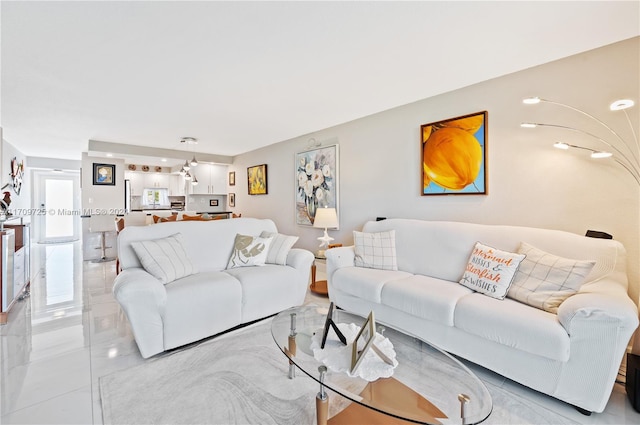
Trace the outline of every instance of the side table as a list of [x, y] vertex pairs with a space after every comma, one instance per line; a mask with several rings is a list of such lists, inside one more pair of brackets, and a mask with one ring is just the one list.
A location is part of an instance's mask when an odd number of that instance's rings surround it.
[[[311, 280], [310, 291], [314, 293], [319, 295], [328, 296], [328, 285], [327, 280], [316, 280], [316, 261], [320, 261], [326, 264], [326, 258], [324, 255], [324, 251], [319, 251], [321, 252], [315, 254], [315, 259], [313, 264], [311, 268]], [[342, 243], [337, 243], [335, 244], [330, 244], [327, 249], [342, 247]]]
[[311, 267], [311, 283], [309, 288], [311, 292], [316, 293], [314, 294], [326, 296], [328, 295], [327, 280], [316, 280], [316, 261], [325, 262], [327, 257], [316, 255], [313, 263]]

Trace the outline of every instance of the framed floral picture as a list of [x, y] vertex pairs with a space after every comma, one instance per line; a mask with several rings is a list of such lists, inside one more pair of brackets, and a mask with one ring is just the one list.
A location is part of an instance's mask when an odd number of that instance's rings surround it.
[[296, 224], [301, 225], [312, 226], [314, 221], [317, 208], [324, 207], [335, 208], [339, 218], [338, 201], [338, 172], [339, 168], [338, 155], [338, 144], [305, 151], [296, 154], [295, 158], [296, 194]]
[[267, 180], [267, 165], [265, 164], [249, 167], [247, 168], [248, 188], [248, 195], [262, 195], [268, 193]]
[[421, 184], [422, 195], [479, 194], [487, 194], [487, 111], [462, 116], [422, 125], [420, 134], [422, 158], [421, 170], [422, 186]]
[[115, 178], [115, 164], [107, 164], [93, 163], [93, 185], [116, 185]]

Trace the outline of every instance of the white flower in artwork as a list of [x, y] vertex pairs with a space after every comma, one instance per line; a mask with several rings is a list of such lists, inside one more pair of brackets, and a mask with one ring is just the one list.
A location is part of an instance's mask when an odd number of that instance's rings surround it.
[[313, 184], [311, 180], [309, 180], [305, 182], [304, 190], [307, 197], [312, 197], [314, 192], [313, 188]]
[[322, 173], [324, 177], [330, 177], [331, 175], [331, 169], [329, 165], [327, 164], [325, 164], [322, 168]]
[[314, 187], [318, 187], [324, 182], [324, 178], [323, 173], [319, 170], [314, 170], [312, 174], [311, 179], [312, 182]]
[[300, 188], [304, 188], [308, 179], [307, 180], [307, 175], [303, 172], [299, 172], [298, 175], [298, 184]]
[[325, 192], [323, 189], [319, 188], [316, 191], [315, 196], [316, 194], [316, 198], [320, 204], [320, 201], [324, 200], [325, 196]]
[[306, 174], [310, 176], [314, 170], [314, 166], [313, 162], [308, 162], [305, 167], [305, 170]]

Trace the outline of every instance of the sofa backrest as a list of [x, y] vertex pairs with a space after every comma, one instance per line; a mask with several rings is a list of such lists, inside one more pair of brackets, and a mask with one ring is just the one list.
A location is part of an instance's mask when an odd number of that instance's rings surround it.
[[235, 219], [204, 221], [182, 221], [159, 223], [146, 226], [136, 226], [126, 227], [119, 233], [117, 241], [117, 248], [120, 264], [123, 270], [134, 267], [142, 267], [135, 252], [131, 246], [131, 242], [137, 241], [158, 239], [178, 233], [182, 233], [185, 243], [185, 248], [194, 266], [201, 272], [214, 271], [225, 269], [237, 234], [257, 236], [263, 231], [278, 232], [275, 224], [271, 219], [241, 218]]
[[586, 288], [589, 283], [595, 283], [605, 276], [610, 280], [614, 280], [626, 289], [628, 285], [626, 274], [626, 251], [620, 242], [613, 240], [598, 239], [586, 237], [564, 231], [526, 227], [439, 221], [428, 221], [412, 219], [389, 219], [381, 221], [368, 221], [363, 227], [363, 232], [379, 232], [395, 229], [398, 269], [417, 274], [422, 274], [452, 281], [459, 281], [463, 273], [474, 245], [478, 242], [506, 251], [514, 252], [518, 249], [520, 242], [526, 242], [540, 249], [562, 257], [580, 260], [591, 260], [597, 262], [582, 287]]

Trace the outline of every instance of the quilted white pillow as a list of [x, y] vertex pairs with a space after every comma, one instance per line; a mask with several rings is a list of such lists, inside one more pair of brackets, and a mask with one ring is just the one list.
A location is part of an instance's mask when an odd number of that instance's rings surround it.
[[563, 258], [536, 248], [522, 241], [517, 252], [527, 255], [515, 276], [513, 285], [508, 292], [508, 297], [537, 308], [553, 313], [557, 313], [557, 309], [564, 300], [577, 292], [594, 266], [595, 261], [586, 261]]
[[165, 284], [197, 272], [190, 260], [185, 249], [182, 234], [178, 233], [168, 237], [152, 240], [132, 242], [131, 245], [139, 259], [144, 269]]
[[286, 259], [289, 252], [292, 247], [299, 238], [298, 236], [290, 236], [271, 232], [263, 231], [260, 236], [264, 238], [273, 238], [267, 254], [266, 263], [282, 265], [286, 265]]
[[473, 290], [497, 299], [504, 299], [512, 283], [515, 274], [521, 262], [526, 256], [522, 254], [518, 254], [500, 250], [477, 242], [475, 245], [464, 273], [459, 283]]
[[252, 236], [237, 234], [234, 242], [234, 246], [229, 260], [227, 265], [227, 269], [239, 267], [254, 266], [261, 266], [265, 264], [269, 248], [273, 238], [266, 238], [258, 236]]
[[355, 231], [353, 232], [355, 257], [355, 266], [359, 267], [389, 270], [397, 270], [397, 263], [395, 243], [395, 230], [375, 233], [366, 233]]

